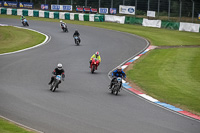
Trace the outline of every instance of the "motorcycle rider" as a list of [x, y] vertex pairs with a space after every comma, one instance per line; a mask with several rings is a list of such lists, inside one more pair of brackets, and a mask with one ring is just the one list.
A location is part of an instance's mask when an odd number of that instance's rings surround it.
[[20, 19], [23, 24], [24, 19], [26, 19], [22, 14]]
[[[47, 84], [51, 85], [57, 75], [61, 75], [62, 77], [63, 82], [65, 77], [64, 70], [62, 67], [62, 64], [60, 63], [58, 63], [57, 68], [56, 67], [52, 73], [53, 75], [51, 78], [50, 82]], [[62, 82], [60, 81], [58, 85]], [[58, 86], [57, 87], [58, 89]]]
[[20, 20], [22, 20], [22, 22], [25, 18], [22, 14]]
[[[81, 41], [81, 40], [79, 36], [80, 36], [80, 34], [76, 28], [74, 35], [73, 33], [73, 37], [77, 36], [79, 40], [79, 44]], [[75, 40], [75, 39], [74, 38], [74, 40]], [[75, 41], [75, 43], [76, 43], [76, 42]]]
[[60, 19], [61, 26], [62, 30], [64, 25], [65, 25], [67, 29], [67, 24], [61, 20]]
[[[114, 84], [115, 80], [116, 82], [117, 77], [120, 77], [124, 79], [126, 78], [126, 74], [125, 73], [120, 66], [119, 68], [118, 66], [117, 70], [113, 71], [112, 75], [113, 79], [112, 78], [109, 88], [110, 90]], [[120, 86], [121, 89], [122, 84], [122, 80]]]
[[[92, 60], [93, 58], [97, 58], [99, 60], [99, 64], [97, 65], [100, 65], [101, 59], [100, 54], [97, 50], [97, 52], [94, 52], [96, 53], [92, 55], [89, 62], [91, 66]], [[90, 66], [89, 67], [90, 69]]]

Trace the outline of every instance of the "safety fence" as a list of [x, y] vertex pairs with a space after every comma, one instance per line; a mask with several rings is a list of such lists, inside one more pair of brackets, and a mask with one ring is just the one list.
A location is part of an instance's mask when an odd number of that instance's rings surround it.
[[187, 23], [179, 22], [172, 22], [161, 20], [152, 20], [127, 16], [106, 15], [104, 14], [90, 14], [62, 12], [56, 12], [41, 10], [32, 10], [22, 9], [4, 8], [0, 8], [0, 14], [13, 15], [18, 15], [29, 16], [47, 18], [57, 19], [72, 20], [84, 21], [103, 22], [114, 22], [122, 24], [138, 24], [144, 26], [151, 27], [164, 28], [182, 31], [196, 32], [200, 32], [200, 24]]

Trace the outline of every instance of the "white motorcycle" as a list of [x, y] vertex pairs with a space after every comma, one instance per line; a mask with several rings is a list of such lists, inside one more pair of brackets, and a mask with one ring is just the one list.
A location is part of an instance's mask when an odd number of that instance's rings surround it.
[[23, 19], [22, 22], [23, 26], [29, 26], [29, 25], [26, 19]]
[[80, 38], [78, 36], [74, 36], [76, 46], [77, 45], [81, 44], [80, 43]]
[[113, 81], [114, 84], [113, 85], [111, 89], [111, 93], [117, 95], [118, 95], [119, 90], [120, 92], [122, 82], [122, 78], [121, 77], [117, 77], [116, 80]]
[[61, 28], [64, 32], [68, 32], [68, 28], [67, 28], [66, 24], [62, 24]]
[[61, 75], [57, 75], [54, 79], [54, 80], [51, 85], [50, 88], [51, 91], [54, 92], [55, 92], [55, 91], [58, 87], [58, 85], [62, 78]]

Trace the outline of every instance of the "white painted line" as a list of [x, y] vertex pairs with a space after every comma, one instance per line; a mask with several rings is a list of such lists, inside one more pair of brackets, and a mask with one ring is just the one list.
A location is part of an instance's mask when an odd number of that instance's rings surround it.
[[43, 33], [35, 30], [22, 27], [14, 26], [12, 27], [15, 27], [25, 29], [33, 31], [39, 33], [43, 35], [45, 35], [46, 39], [41, 43], [32, 47], [31, 47], [24, 49], [12, 52], [0, 54], [0, 56], [3, 55], [5, 55], [17, 53], [32, 49], [38, 47], [47, 43], [51, 40], [51, 35], [50, 37]]
[[137, 94], [144, 98], [150, 101], [154, 102], [158, 102], [158, 100], [153, 98], [152, 97], [145, 94]]
[[9, 26], [5, 24], [4, 24], [0, 24], [0, 26]]

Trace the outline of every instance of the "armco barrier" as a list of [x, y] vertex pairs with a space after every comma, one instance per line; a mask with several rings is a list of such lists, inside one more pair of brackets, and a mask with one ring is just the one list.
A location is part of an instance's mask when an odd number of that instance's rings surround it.
[[178, 22], [171, 22], [162, 20], [161, 25], [162, 28], [173, 29], [174, 30], [178, 30], [180, 25], [180, 23]]
[[84, 14], [84, 21], [89, 21], [89, 14]]
[[[27, 16], [40, 17], [56, 19], [74, 20], [83, 21], [102, 22], [106, 21], [104, 20], [111, 22], [115, 22], [123, 24], [137, 24], [142, 25], [144, 20], [143, 18], [138, 18], [129, 16], [120, 16], [113, 15], [95, 14], [84, 14], [64, 12], [54, 12], [39, 10], [18, 9], [16, 9], [0, 7], [0, 14], [15, 15], [22, 15]], [[174, 30], [179, 30], [180, 26], [180, 23], [178, 22], [170, 22], [162, 20], [161, 23], [161, 28], [173, 29]], [[186, 31], [192, 32], [194, 30], [183, 30]], [[192, 23], [190, 23], [191, 26], [194, 24]], [[192, 28], [194, 27], [190, 27], [190, 29], [194, 29]], [[149, 25], [150, 26], [154, 27], [155, 26]], [[199, 31], [200, 33], [200, 29], [199, 27]], [[125, 17], [125, 21], [124, 18], [124, 17]], [[159, 19], [158, 21], [160, 21]], [[194, 25], [196, 25], [195, 23]], [[195, 31], [196, 33], [196, 30]]]
[[70, 20], [70, 13], [65, 13], [65, 18], [66, 20]]
[[35, 17], [39, 17], [39, 11], [37, 10], [33, 10], [33, 16]]
[[28, 16], [28, 10], [22, 10], [23, 17], [24, 16]]
[[45, 11], [44, 14], [44, 18], [49, 18], [49, 11]]
[[17, 15], [17, 9], [12, 9], [12, 15]]
[[54, 12], [54, 19], [59, 19], [59, 12]]
[[74, 14], [74, 20], [79, 20], [79, 15], [78, 14]]
[[143, 19], [144, 18], [138, 18], [127, 16], [125, 18], [125, 24], [137, 24], [142, 25]]
[[1, 14], [7, 14], [7, 9], [5, 8], [1, 8]]

